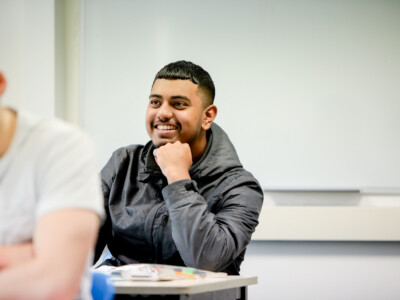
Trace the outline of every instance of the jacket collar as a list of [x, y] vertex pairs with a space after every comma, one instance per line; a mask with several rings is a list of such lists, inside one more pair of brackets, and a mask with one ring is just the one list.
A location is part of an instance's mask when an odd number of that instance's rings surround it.
[[163, 175], [160, 168], [156, 162], [153, 154], [153, 150], [155, 149], [154, 145], [150, 140], [144, 147], [141, 154], [140, 159], [139, 166], [138, 179], [140, 182], [144, 182], [148, 181], [151, 177], [162, 177]]

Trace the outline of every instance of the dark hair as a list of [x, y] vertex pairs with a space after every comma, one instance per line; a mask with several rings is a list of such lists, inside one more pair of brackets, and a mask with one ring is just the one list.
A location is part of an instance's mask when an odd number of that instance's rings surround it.
[[189, 79], [195, 84], [197, 84], [199, 88], [205, 95], [203, 102], [204, 106], [206, 107], [213, 104], [215, 95], [215, 87], [212, 79], [208, 72], [201, 67], [191, 62], [187, 61], [181, 60], [169, 64], [165, 66], [156, 74], [153, 84], [158, 79], [180, 79], [185, 80]]

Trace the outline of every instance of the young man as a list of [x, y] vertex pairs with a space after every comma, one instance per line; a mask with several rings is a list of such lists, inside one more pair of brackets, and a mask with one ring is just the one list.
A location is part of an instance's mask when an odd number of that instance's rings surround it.
[[[90, 299], [91, 280], [88, 272], [91, 260], [90, 256], [97, 236], [100, 215], [104, 214], [102, 204], [100, 184], [94, 160], [94, 150], [88, 138], [71, 126], [61, 121], [39, 119], [24, 111], [0, 107], [0, 299], [66, 299]], [[0, 71], [0, 96], [4, 93], [6, 86], [5, 78]]]
[[106, 244], [114, 258], [104, 263], [118, 265], [137, 262], [182, 265], [213, 271], [222, 271], [232, 274], [239, 274], [240, 265], [244, 258], [245, 250], [256, 227], [263, 199], [263, 193], [256, 179], [248, 172], [244, 170], [228, 137], [220, 127], [213, 123], [217, 113], [217, 108], [213, 103], [215, 92], [214, 84], [209, 74], [199, 66], [185, 61], [179, 61], [166, 66], [158, 72], [153, 83], [146, 115], [146, 127], [151, 141], [145, 145], [132, 145], [115, 151], [101, 173], [107, 220], [101, 230], [96, 251], [98, 258]]

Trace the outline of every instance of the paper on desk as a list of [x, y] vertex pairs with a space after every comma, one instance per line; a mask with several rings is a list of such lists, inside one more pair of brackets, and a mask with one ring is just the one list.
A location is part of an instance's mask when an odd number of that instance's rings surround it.
[[221, 272], [214, 272], [202, 270], [194, 268], [170, 265], [152, 264], [130, 264], [118, 267], [110, 266], [102, 266], [95, 270], [110, 275], [112, 280], [116, 281], [121, 280], [129, 280], [152, 281], [159, 281], [183, 279], [195, 279], [209, 277], [207, 278], [223, 277], [227, 276], [227, 273]]

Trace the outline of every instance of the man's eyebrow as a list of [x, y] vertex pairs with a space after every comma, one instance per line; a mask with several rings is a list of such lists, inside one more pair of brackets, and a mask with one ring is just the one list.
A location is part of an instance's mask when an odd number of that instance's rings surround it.
[[149, 96], [149, 100], [151, 98], [162, 98], [162, 96], [158, 94], [152, 94]]
[[174, 100], [179, 99], [181, 99], [191, 102], [190, 98], [186, 97], [188, 96], [180, 95], [175, 95], [177, 96], [173, 96], [170, 98]]
[[[186, 97], [188, 96], [180, 95], [174, 95], [176, 96], [171, 96], [170, 100], [171, 99], [173, 100], [182, 99], [186, 101], [191, 102], [190, 98]], [[149, 97], [149, 99], [153, 98], [157, 98], [162, 99], [163, 97], [161, 95], [157, 94], [151, 94]]]

